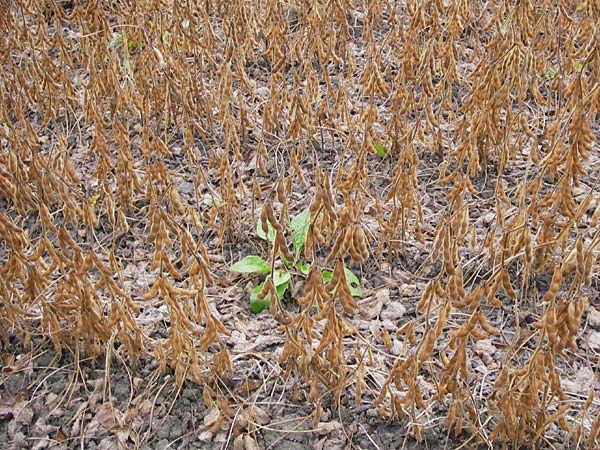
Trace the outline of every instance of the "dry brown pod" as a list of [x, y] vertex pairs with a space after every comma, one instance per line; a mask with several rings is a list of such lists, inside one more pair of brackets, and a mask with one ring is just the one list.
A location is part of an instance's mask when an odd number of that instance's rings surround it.
[[549, 302], [555, 298], [559, 291], [562, 279], [562, 267], [556, 267], [553, 274], [550, 286], [548, 290], [544, 295], [544, 301]]

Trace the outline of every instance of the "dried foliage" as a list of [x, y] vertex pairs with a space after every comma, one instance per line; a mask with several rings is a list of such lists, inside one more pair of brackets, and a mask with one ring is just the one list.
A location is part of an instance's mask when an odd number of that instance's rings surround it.
[[[600, 441], [598, 387], [592, 384], [587, 400], [570, 396], [561, 385], [562, 372], [579, 349], [582, 318], [589, 302], [596, 302], [600, 207], [597, 135], [600, 110], [600, 4], [596, 1], [388, 1], [146, 1], [125, 2], [0, 0], [0, 205], [0, 339], [48, 335], [58, 352], [65, 346], [99, 356], [116, 340], [132, 359], [151, 352], [163, 368], [171, 365], [180, 383], [189, 378], [199, 383], [231, 376], [234, 369], [224, 338], [231, 333], [207, 292], [227, 283], [210, 259], [244, 235], [259, 213], [262, 230], [276, 233], [268, 255], [272, 266], [297, 258], [289, 248], [288, 214], [309, 206], [310, 220], [302, 257], [312, 265], [293, 309], [279, 300], [272, 278], [266, 281], [258, 298], [271, 297], [271, 313], [286, 341], [278, 357], [287, 379], [294, 377], [297, 396], [304, 386], [317, 411], [328, 397], [337, 405], [351, 388], [357, 403], [375, 400], [383, 417], [409, 418], [411, 432], [420, 439], [434, 410], [444, 412], [446, 428], [457, 436], [466, 429], [483, 442], [535, 443], [553, 431], [593, 449]], [[345, 266], [410, 258], [416, 248], [427, 248], [425, 284], [412, 319], [396, 326], [403, 350], [387, 367], [377, 366], [377, 346], [362, 335], [355, 322], [362, 305], [350, 293]], [[503, 349], [499, 364], [485, 375], [473, 373], [473, 347], [490, 338]], [[166, 336], [148, 335], [140, 325], [140, 312], [149, 305], [166, 308], [169, 319]], [[368, 388], [368, 370], [386, 371], [385, 380]], [[324, 281], [321, 268], [333, 269], [332, 280]], [[391, 335], [384, 329], [384, 345], [391, 347]], [[499, 322], [512, 322], [510, 334]]]

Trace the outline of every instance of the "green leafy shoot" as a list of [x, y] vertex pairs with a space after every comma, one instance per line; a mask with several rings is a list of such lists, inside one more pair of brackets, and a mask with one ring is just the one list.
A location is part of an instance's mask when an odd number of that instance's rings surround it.
[[[269, 294], [263, 299], [258, 300], [258, 295], [271, 276], [279, 299], [283, 298], [289, 286], [292, 273], [298, 276], [306, 277], [311, 267], [310, 263], [297, 261], [304, 248], [310, 223], [310, 210], [306, 208], [293, 218], [289, 223], [292, 233], [291, 237], [295, 255], [295, 262], [287, 261], [282, 257], [282, 269], [276, 269], [271, 274], [271, 264], [260, 257], [255, 255], [249, 255], [229, 267], [229, 271], [241, 273], [269, 274], [263, 281], [253, 288], [250, 295], [250, 312], [257, 314], [270, 306], [271, 299]], [[347, 283], [352, 296], [361, 297], [364, 293], [358, 288], [360, 281], [352, 271], [344, 267]], [[262, 239], [274, 243], [276, 233], [275, 228], [268, 222], [268, 229], [266, 233], [262, 230], [260, 220], [256, 228], [257, 235]], [[325, 283], [330, 281], [333, 274], [328, 270], [322, 270], [322, 276]]]
[[358, 288], [360, 282], [358, 278], [352, 271], [345, 267], [344, 268], [345, 274], [348, 285], [350, 289], [351, 295], [357, 297], [362, 297], [363, 293], [361, 289]]
[[382, 144], [376, 143], [378, 144], [373, 144], [373, 147], [376, 154], [382, 157], [384, 157], [386, 154], [387, 153], [384, 146]]
[[124, 59], [122, 62], [122, 64], [126, 72], [127, 76], [131, 79], [135, 78], [134, 77], [134, 76], [129, 59]]
[[508, 15], [502, 23], [501, 26], [501, 31], [504, 33], [511, 23], [512, 19], [512, 13]]
[[551, 67], [546, 71], [545, 75], [545, 79], [548, 80], [553, 80], [556, 76], [558, 72], [558, 67], [556, 66], [552, 67]]

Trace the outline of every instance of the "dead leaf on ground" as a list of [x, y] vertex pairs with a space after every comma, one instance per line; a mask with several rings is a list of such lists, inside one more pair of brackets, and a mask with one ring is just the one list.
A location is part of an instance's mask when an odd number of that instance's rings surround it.
[[581, 367], [575, 374], [574, 379], [563, 379], [562, 382], [563, 389], [567, 392], [578, 393], [576, 394], [587, 395], [590, 389], [590, 386], [594, 385], [595, 374], [593, 370], [589, 367]]
[[15, 417], [14, 417], [16, 421], [22, 425], [31, 425], [32, 420], [34, 415], [33, 409], [28, 405], [28, 402], [21, 402], [15, 405], [14, 411], [16, 411]]
[[590, 332], [587, 339], [587, 343], [590, 349], [594, 350], [595, 351], [600, 351], [600, 332], [596, 331], [590, 331]]
[[14, 417], [15, 410], [13, 406], [13, 405], [2, 402], [0, 404], [0, 421], [4, 421], [13, 419]]
[[95, 417], [99, 424], [103, 426], [106, 430], [111, 431], [120, 426], [119, 419], [120, 421], [120, 411], [113, 406], [110, 402], [107, 402], [102, 404], [97, 408]]
[[251, 413], [254, 420], [258, 425], [264, 426], [270, 423], [270, 418], [266, 411], [262, 408], [258, 406], [254, 405], [251, 409]]
[[591, 327], [598, 328], [600, 328], [600, 311], [595, 308], [591, 305], [589, 305], [588, 313], [587, 317], [588, 323]]
[[388, 304], [383, 310], [380, 315], [381, 319], [384, 320], [396, 321], [405, 315], [407, 310], [403, 304], [398, 301], [393, 302]]
[[66, 434], [62, 426], [57, 428], [55, 435], [55, 439], [58, 443], [58, 444], [62, 445], [67, 438]]
[[38, 439], [35, 443], [31, 448], [31, 450], [45, 450], [43, 449], [49, 448], [50, 442], [49, 438], [45, 438], [47, 439]]
[[335, 431], [338, 431], [342, 429], [342, 425], [340, 422], [336, 421], [332, 421], [330, 422], [320, 422], [317, 426], [317, 432], [322, 435], [327, 434], [329, 434]]
[[101, 440], [97, 448], [97, 450], [113, 450], [117, 448], [118, 448], [118, 444], [116, 438], [112, 436], [110, 436]]
[[243, 434], [239, 434], [234, 440], [233, 445], [233, 449], [236, 450], [244, 450], [245, 448], [244, 440], [244, 436]]
[[333, 437], [326, 437], [317, 442], [314, 447], [315, 450], [344, 450], [348, 447], [345, 437], [335, 436]]
[[205, 426], [209, 427], [215, 424], [221, 415], [220, 411], [216, 408], [212, 408], [205, 417], [204, 416], [203, 422]]
[[362, 318], [366, 320], [371, 320], [377, 318], [381, 312], [384, 304], [387, 304], [389, 301], [389, 288], [382, 288], [375, 291], [374, 295], [371, 296], [363, 300], [361, 303], [360, 313]]
[[202, 432], [197, 436], [198, 440], [204, 443], [209, 443], [212, 441], [214, 434], [214, 433], [209, 430], [207, 430]]
[[245, 435], [244, 438], [244, 446], [245, 450], [260, 450], [256, 441], [253, 437], [249, 435]]

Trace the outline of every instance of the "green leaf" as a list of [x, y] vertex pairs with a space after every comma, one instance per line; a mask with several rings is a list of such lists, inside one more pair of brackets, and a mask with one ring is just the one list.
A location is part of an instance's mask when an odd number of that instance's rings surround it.
[[276, 233], [276, 231], [269, 221], [267, 221], [267, 224], [268, 232], [266, 233], [263, 231], [260, 220], [258, 220], [256, 230], [257, 235], [262, 239], [270, 242], [274, 242]]
[[287, 290], [289, 286], [289, 282], [285, 282], [285, 283], [276, 286], [276, 290], [278, 295], [279, 300], [283, 299], [284, 295]]
[[267, 294], [264, 299], [258, 301], [258, 295], [264, 286], [265, 282], [263, 282], [257, 285], [251, 292], [250, 299], [249, 304], [250, 302], [250, 309], [252, 313], [257, 314], [261, 312], [266, 308], [270, 308], [270, 294]]
[[300, 213], [291, 221], [292, 235], [292, 242], [294, 249], [295, 256], [297, 259], [304, 247], [310, 223], [310, 211], [308, 207]]
[[[264, 299], [258, 301], [258, 295], [264, 286], [266, 281], [259, 284], [251, 291], [250, 300], [250, 309], [252, 313], [257, 314], [261, 312], [265, 309], [270, 307], [270, 294], [267, 294]], [[289, 286], [289, 276], [287, 281], [279, 285], [276, 284], [276, 278], [274, 276], [274, 282], [276, 285], [276, 289], [277, 293], [279, 299], [282, 299], [285, 293]]]
[[278, 285], [279, 286], [289, 282], [291, 276], [289, 272], [280, 270], [275, 270], [273, 274], [273, 282], [277, 289]]
[[360, 282], [356, 275], [352, 271], [345, 267], [344, 268], [345, 274], [348, 286], [350, 289], [352, 296], [358, 297], [362, 297], [363, 293], [361, 289], [358, 288]]
[[122, 46], [123, 41], [123, 37], [121, 34], [117, 33], [113, 33], [113, 34], [110, 45], [113, 49], [119, 50]]
[[373, 144], [373, 148], [374, 148], [376, 154], [382, 157], [383, 157], [386, 155], [386, 151], [384, 146], [381, 144]]
[[250, 309], [253, 314], [258, 314], [264, 310], [270, 307], [270, 300], [268, 294], [265, 299], [261, 300], [250, 300]]
[[137, 41], [135, 40], [129, 40], [128, 38], [127, 43], [128, 51], [132, 52], [138, 49], [140, 45], [141, 44]]
[[550, 67], [546, 72], [546, 79], [550, 80], [554, 79], [557, 74], [557, 70], [556, 67]]
[[295, 267], [305, 276], [307, 276], [309, 272], [311, 265], [310, 263], [297, 263]]
[[[360, 285], [360, 281], [352, 271], [345, 267], [344, 268], [346, 280], [352, 296], [358, 297], [362, 297], [363, 291], [357, 287]], [[328, 283], [332, 279], [333, 275], [332, 271], [326, 270], [322, 270], [322, 276], [324, 283]]]
[[271, 266], [264, 260], [260, 256], [250, 255], [228, 267], [230, 271], [242, 273], [267, 273], [271, 271]]
[[128, 77], [133, 78], [133, 73], [131, 67], [131, 65], [129, 59], [124, 59], [122, 62], [123, 67], [124, 67]]
[[264, 300], [257, 300], [258, 295], [264, 286], [265, 282], [266, 281], [264, 281], [260, 283], [251, 291], [250, 298], [250, 304], [255, 303], [261, 301], [269, 301], [269, 295], [268, 293]]

